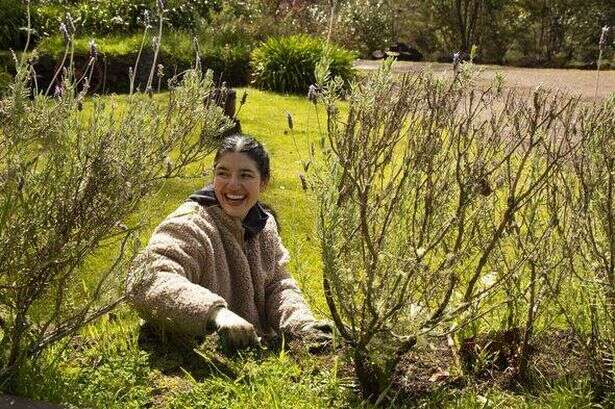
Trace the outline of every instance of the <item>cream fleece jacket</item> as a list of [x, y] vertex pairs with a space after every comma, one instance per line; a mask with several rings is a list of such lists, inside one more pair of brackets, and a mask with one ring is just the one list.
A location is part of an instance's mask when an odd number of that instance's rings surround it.
[[216, 308], [224, 306], [253, 324], [258, 335], [268, 335], [274, 332], [296, 330], [314, 319], [295, 282], [285, 270], [289, 258], [287, 250], [282, 245], [274, 218], [269, 215], [265, 228], [252, 239], [244, 241], [244, 230], [240, 221], [228, 215], [217, 205], [203, 206], [195, 202], [186, 202], [164, 220], [155, 230], [146, 248], [137, 259], [127, 281], [127, 293], [129, 301], [144, 319], [172, 331], [198, 336], [206, 334], [211, 314]]

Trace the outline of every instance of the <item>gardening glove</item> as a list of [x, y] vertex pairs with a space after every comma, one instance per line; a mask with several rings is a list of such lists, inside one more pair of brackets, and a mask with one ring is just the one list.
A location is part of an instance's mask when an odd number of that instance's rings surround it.
[[315, 320], [302, 325], [295, 335], [296, 337], [301, 339], [308, 347], [309, 351], [312, 353], [321, 353], [327, 351], [332, 344], [333, 338], [334, 327], [333, 323], [327, 320]]
[[212, 314], [211, 320], [215, 329], [224, 345], [230, 349], [234, 350], [247, 348], [253, 346], [260, 346], [260, 339], [257, 335], [253, 325], [242, 318], [225, 307], [222, 307], [215, 310]]

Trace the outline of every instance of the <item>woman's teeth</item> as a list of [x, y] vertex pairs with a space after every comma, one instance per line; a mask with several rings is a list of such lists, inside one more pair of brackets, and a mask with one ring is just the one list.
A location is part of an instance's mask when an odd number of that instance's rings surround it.
[[226, 195], [227, 199], [232, 200], [243, 200], [245, 197], [245, 195], [234, 195], [228, 194]]

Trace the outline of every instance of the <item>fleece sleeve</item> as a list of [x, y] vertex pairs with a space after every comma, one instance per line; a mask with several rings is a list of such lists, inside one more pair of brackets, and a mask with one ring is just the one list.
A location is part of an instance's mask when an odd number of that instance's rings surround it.
[[211, 262], [211, 241], [195, 221], [194, 209], [186, 205], [187, 209], [180, 208], [159, 225], [153, 234], [145, 250], [137, 259], [127, 281], [127, 295], [129, 301], [144, 319], [151, 321], [171, 331], [194, 335], [206, 334], [211, 314], [217, 307], [227, 307], [223, 298], [197, 283], [206, 263]]
[[265, 288], [267, 315], [268, 313], [268, 320], [273, 329], [277, 331], [288, 332], [293, 332], [299, 330], [306, 324], [313, 322], [314, 318], [299, 289], [294, 279], [291, 278], [286, 268], [289, 258], [288, 252], [282, 244], [279, 236], [276, 231], [274, 238], [274, 268], [269, 280]]

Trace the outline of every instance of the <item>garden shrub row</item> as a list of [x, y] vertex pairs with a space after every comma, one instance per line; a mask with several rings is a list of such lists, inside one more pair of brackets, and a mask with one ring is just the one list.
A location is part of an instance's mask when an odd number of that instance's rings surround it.
[[[157, 16], [151, 14], [157, 7], [157, 0], [99, 0], [97, 1], [80, 1], [67, 4], [56, 1], [42, 1], [33, 8], [34, 26], [41, 35], [47, 35], [56, 32], [59, 22], [64, 21], [67, 12], [71, 15], [75, 23], [77, 31], [91, 35], [102, 35], [110, 33], [119, 33], [130, 34], [142, 30], [147, 21], [146, 13], [150, 13], [150, 25], [156, 22]], [[194, 30], [202, 20], [207, 20], [211, 11], [219, 9], [221, 3], [217, 0], [164, 0], [165, 10], [165, 24], [176, 29], [189, 30]]]
[[[231, 86], [244, 86], [251, 82], [259, 88], [289, 93], [304, 92], [314, 81], [314, 67], [325, 51], [325, 44], [322, 40], [303, 35], [270, 39], [254, 50], [245, 45], [219, 45], [199, 47], [199, 57], [204, 68], [213, 70], [217, 84], [224, 82]], [[91, 90], [98, 93], [117, 92], [127, 92], [129, 88], [128, 70], [134, 65], [143, 39], [140, 33], [128, 36], [111, 36], [96, 40], [99, 56], [91, 79]], [[171, 32], [164, 35], [157, 63], [164, 66], [164, 75], [160, 82], [161, 88], [165, 89], [169, 78], [193, 66], [196, 56], [192, 38], [187, 32]], [[36, 70], [41, 88], [47, 86], [62, 59], [65, 44], [60, 36], [46, 38], [39, 44]], [[354, 76], [352, 64], [356, 54], [330, 44], [326, 49], [331, 60], [330, 69], [332, 75], [342, 77], [347, 84]], [[89, 38], [79, 38], [74, 41], [74, 57], [76, 73], [79, 77], [90, 59]], [[150, 41], [146, 41], [136, 73], [135, 85], [146, 84], [153, 57], [153, 49]]]
[[[143, 35], [136, 34], [131, 36], [115, 36], [103, 38], [96, 41], [99, 55], [91, 80], [91, 88], [93, 92], [101, 93], [112, 92], [129, 92], [128, 70], [135, 64]], [[224, 81], [233, 86], [247, 85], [249, 75], [249, 66], [250, 50], [244, 46], [226, 47], [204, 47], [199, 50], [199, 55], [203, 68], [214, 70], [216, 82], [220, 83]], [[175, 74], [180, 73], [194, 65], [196, 55], [191, 38], [187, 33], [173, 32], [164, 35], [157, 63], [164, 66], [164, 75], [161, 79], [161, 88], [166, 88], [168, 79]], [[60, 63], [64, 49], [63, 40], [59, 37], [51, 37], [39, 43], [36, 68], [40, 86], [46, 86]], [[143, 89], [148, 77], [153, 57], [153, 49], [150, 42], [146, 41], [136, 73], [135, 85]], [[74, 59], [77, 76], [87, 66], [90, 56], [89, 39], [80, 38], [75, 41]]]
[[26, 33], [26, 32], [20, 28], [25, 26], [27, 19], [24, 6], [21, 1], [11, 0], [0, 0], [0, 49], [16, 48], [22, 44]]

